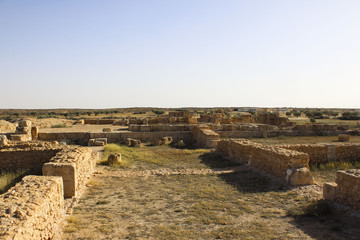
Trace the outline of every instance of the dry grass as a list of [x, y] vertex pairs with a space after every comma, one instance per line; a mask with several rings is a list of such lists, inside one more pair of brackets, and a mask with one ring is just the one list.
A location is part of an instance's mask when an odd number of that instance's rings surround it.
[[239, 165], [223, 159], [219, 156], [210, 153], [211, 151], [207, 149], [181, 149], [173, 148], [169, 146], [147, 147], [135, 148], [122, 145], [112, 144], [108, 144], [105, 148], [103, 157], [100, 163], [104, 164], [111, 153], [121, 153], [122, 157], [123, 165], [114, 167], [124, 167], [136, 169], [145, 169], [168, 168], [174, 169], [193, 168], [209, 168], [209, 166], [215, 168], [226, 167]]
[[11, 172], [4, 172], [0, 174], [0, 194], [4, 193], [5, 192], [11, 187], [21, 180], [21, 178], [27, 174], [28, 170], [17, 170], [19, 171]]
[[[323, 216], [319, 214], [317, 204], [312, 198], [290, 189], [285, 185], [273, 182], [269, 179], [249, 171], [218, 175], [182, 175], [133, 177], [129, 178], [117, 177], [115, 173], [123, 170], [114, 167], [111, 175], [98, 174], [93, 181], [97, 183], [87, 189], [72, 213], [76, 221], [71, 220], [65, 228], [64, 239], [315, 239], [356, 239], [359, 232], [349, 224], [336, 220], [336, 216]], [[156, 168], [166, 166], [200, 168], [215, 166], [227, 166], [227, 161], [217, 156], [210, 157], [211, 153], [207, 150], [181, 150], [163, 146], [157, 147], [130, 148], [122, 146], [109, 145], [108, 151], [119, 151], [127, 158], [134, 168]], [[101, 169], [105, 166], [97, 166]]]

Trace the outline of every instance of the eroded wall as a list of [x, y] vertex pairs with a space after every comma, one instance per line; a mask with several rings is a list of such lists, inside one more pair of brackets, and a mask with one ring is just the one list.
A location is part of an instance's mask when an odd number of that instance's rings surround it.
[[63, 216], [64, 211], [63, 188], [63, 183], [61, 177], [27, 176], [23, 178], [23, 180], [8, 191], [0, 196], [0, 239], [6, 240], [21, 239], [54, 239], [59, 236], [60, 230], [58, 226]]

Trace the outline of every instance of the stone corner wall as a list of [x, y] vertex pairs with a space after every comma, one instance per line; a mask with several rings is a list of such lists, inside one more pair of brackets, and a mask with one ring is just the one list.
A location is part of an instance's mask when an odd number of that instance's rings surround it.
[[92, 152], [91, 148], [83, 147], [68, 147], [57, 153], [49, 162], [44, 164], [42, 170], [44, 176], [60, 176], [63, 178], [64, 190], [64, 197], [72, 197], [76, 196], [78, 192], [85, 183], [88, 178], [94, 170], [96, 164], [97, 154]]
[[59, 238], [60, 233], [59, 224], [64, 214], [63, 183], [61, 177], [55, 177], [33, 176], [29, 175], [29, 176], [24, 177], [22, 181], [18, 183], [7, 192], [1, 195], [0, 196], [0, 239], [8, 240], [17, 239], [52, 239]]
[[360, 169], [351, 169], [344, 171], [337, 171], [336, 178], [336, 182], [325, 183], [323, 187], [323, 195], [326, 200], [333, 201], [339, 203], [343, 205], [347, 205], [356, 210], [360, 210]]
[[220, 140], [220, 135], [210, 128], [209, 126], [205, 125], [198, 125], [200, 126], [195, 126], [192, 131], [193, 131], [193, 138], [196, 143], [201, 147], [210, 148], [216, 148], [216, 147]]
[[305, 153], [280, 148], [272, 146], [267, 146], [249, 141], [250, 140], [236, 140], [228, 139], [226, 140], [221, 140], [217, 146], [216, 151], [226, 158], [246, 165], [246, 163], [255, 168], [270, 174], [289, 183], [291, 185], [300, 185], [313, 184], [313, 178], [309, 170], [309, 156]]

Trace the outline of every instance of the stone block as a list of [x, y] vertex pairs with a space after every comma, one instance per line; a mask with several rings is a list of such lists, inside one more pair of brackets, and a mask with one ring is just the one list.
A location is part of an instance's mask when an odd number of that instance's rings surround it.
[[335, 201], [336, 194], [336, 190], [337, 184], [334, 182], [326, 182], [328, 183], [324, 183], [323, 188], [323, 195], [324, 199], [331, 201]]
[[76, 195], [77, 178], [76, 175], [76, 164], [74, 163], [62, 163], [51, 162], [43, 164], [42, 172], [44, 176], [60, 176], [63, 178], [64, 192], [64, 196], [67, 197], [72, 197]]
[[102, 141], [95, 140], [94, 142], [94, 146], [103, 146], [106, 144], [104, 143], [106, 142]]
[[10, 140], [15, 141], [27, 141], [31, 140], [31, 136], [30, 136], [26, 134], [11, 134], [10, 136]]
[[6, 146], [8, 144], [8, 140], [6, 136], [7, 135], [0, 135], [0, 146]]
[[35, 126], [31, 128], [31, 134], [32, 140], [37, 140], [39, 131], [39, 128]]

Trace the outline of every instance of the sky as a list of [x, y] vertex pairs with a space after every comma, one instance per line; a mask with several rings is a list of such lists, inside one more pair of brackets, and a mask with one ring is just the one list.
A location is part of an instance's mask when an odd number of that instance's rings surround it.
[[0, 108], [111, 108], [134, 107], [237, 107], [245, 106], [266, 107], [317, 107], [360, 108], [360, 0], [196, 0], [51, 0], [0, 0]]

